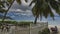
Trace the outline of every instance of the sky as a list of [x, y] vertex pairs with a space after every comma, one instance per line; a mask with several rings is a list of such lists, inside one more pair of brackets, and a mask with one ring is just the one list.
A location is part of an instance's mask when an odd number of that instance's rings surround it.
[[[30, 8], [29, 5], [32, 0], [28, 0], [27, 4], [24, 0], [20, 0], [22, 1], [22, 4], [20, 5], [15, 1], [12, 6], [8, 12], [7, 16], [9, 16], [15, 20], [19, 21], [22, 20], [27, 20], [34, 21], [35, 17], [33, 15], [31, 10], [34, 5], [34, 3]], [[52, 10], [55, 15], [54, 19], [55, 17], [55, 20], [54, 20], [50, 17], [49, 16], [46, 20], [43, 16], [42, 19], [42, 21], [48, 21], [50, 25], [51, 24], [59, 25], [60, 23], [59, 24], [60, 20], [59, 22], [60, 18], [60, 15], [59, 17], [53, 9]], [[38, 21], [40, 21], [40, 18], [38, 18]]]

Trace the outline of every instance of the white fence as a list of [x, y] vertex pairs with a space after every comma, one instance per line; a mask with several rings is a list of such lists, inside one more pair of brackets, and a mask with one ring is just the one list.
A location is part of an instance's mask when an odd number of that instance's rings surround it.
[[12, 26], [9, 33], [7, 34], [39, 34], [37, 33], [43, 29], [43, 28], [48, 27], [48, 23], [46, 22], [47, 23], [42, 23], [32, 24], [31, 23], [29, 27], [21, 27], [17, 26], [16, 28], [16, 26]]
[[16, 29], [15, 34], [39, 34], [37, 33], [43, 29], [43, 28], [48, 27], [48, 23], [47, 22], [45, 23], [40, 23], [34, 24], [30, 24], [30, 26], [25, 28], [21, 27], [17, 30]]

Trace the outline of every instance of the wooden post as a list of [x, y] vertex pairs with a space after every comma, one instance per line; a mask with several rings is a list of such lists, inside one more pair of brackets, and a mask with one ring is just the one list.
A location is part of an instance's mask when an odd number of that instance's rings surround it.
[[48, 21], [46, 25], [47, 27], [48, 29]]
[[31, 34], [31, 25], [30, 23], [29, 30], [29, 34]]

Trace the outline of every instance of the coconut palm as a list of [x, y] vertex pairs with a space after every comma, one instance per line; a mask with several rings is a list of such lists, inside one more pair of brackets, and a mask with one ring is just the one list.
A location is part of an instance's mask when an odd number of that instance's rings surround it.
[[6, 12], [6, 10], [2, 8], [5, 8], [4, 3], [4, 2], [0, 0], [0, 13], [2, 13]]
[[[0, 13], [2, 13], [2, 14], [7, 12], [7, 10], [5, 8], [5, 3], [8, 5], [4, 0], [0, 0]], [[12, 19], [9, 17], [5, 17], [7, 20], [7, 18]], [[1, 19], [1, 15], [0, 17]], [[3, 15], [2, 16], [3, 18]]]
[[[2, 19], [3, 15], [2, 14], [6, 12], [6, 10], [2, 8], [5, 8], [4, 4], [5, 2], [1, 0], [0, 1], [0, 11], [1, 15], [0, 13], [0, 19]], [[12, 19], [10, 17], [6, 17], [7, 20], [7, 18]]]
[[[9, 10], [13, 4], [14, 2], [15, 1], [19, 4], [21, 4], [21, 0], [8, 0], [4, 0], [8, 6], [8, 8], [4, 15], [4, 18], [3, 16], [2, 22], [4, 22], [4, 20]], [[26, 0], [25, 0], [26, 2], [28, 1]]]
[[54, 14], [51, 9], [55, 10], [56, 13], [60, 15], [60, 2], [59, 4], [60, 0], [56, 1], [57, 0], [32, 0], [31, 4], [30, 2], [30, 7], [34, 2], [35, 4], [32, 9], [32, 12], [35, 17], [35, 19], [34, 23], [36, 24], [37, 19], [38, 17], [42, 18], [43, 15], [46, 19], [47, 18], [49, 14], [51, 18], [52, 17], [54, 20]]

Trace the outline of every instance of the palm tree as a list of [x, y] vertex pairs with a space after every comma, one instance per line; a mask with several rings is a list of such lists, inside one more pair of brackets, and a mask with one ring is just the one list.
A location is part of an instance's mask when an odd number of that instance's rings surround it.
[[54, 15], [51, 9], [52, 7], [53, 11], [54, 9], [56, 13], [60, 15], [60, 2], [59, 4], [60, 0], [56, 1], [57, 0], [32, 0], [31, 4], [30, 2], [30, 7], [34, 2], [35, 4], [32, 9], [32, 12], [35, 17], [35, 19], [34, 23], [36, 24], [37, 19], [38, 17], [42, 18], [43, 15], [46, 19], [47, 18], [49, 14], [51, 18], [52, 17], [54, 20]]
[[6, 10], [2, 8], [5, 8], [4, 3], [4, 2], [0, 0], [0, 13], [2, 13], [6, 12]]
[[[4, 15], [3, 20], [2, 18], [2, 22], [4, 22], [4, 20], [9, 10], [13, 4], [14, 2], [15, 1], [19, 4], [21, 4], [21, 0], [5, 0], [7, 1], [5, 1], [8, 6], [9, 6], [7, 10]], [[28, 1], [26, 0], [25, 0], [26, 2]]]

